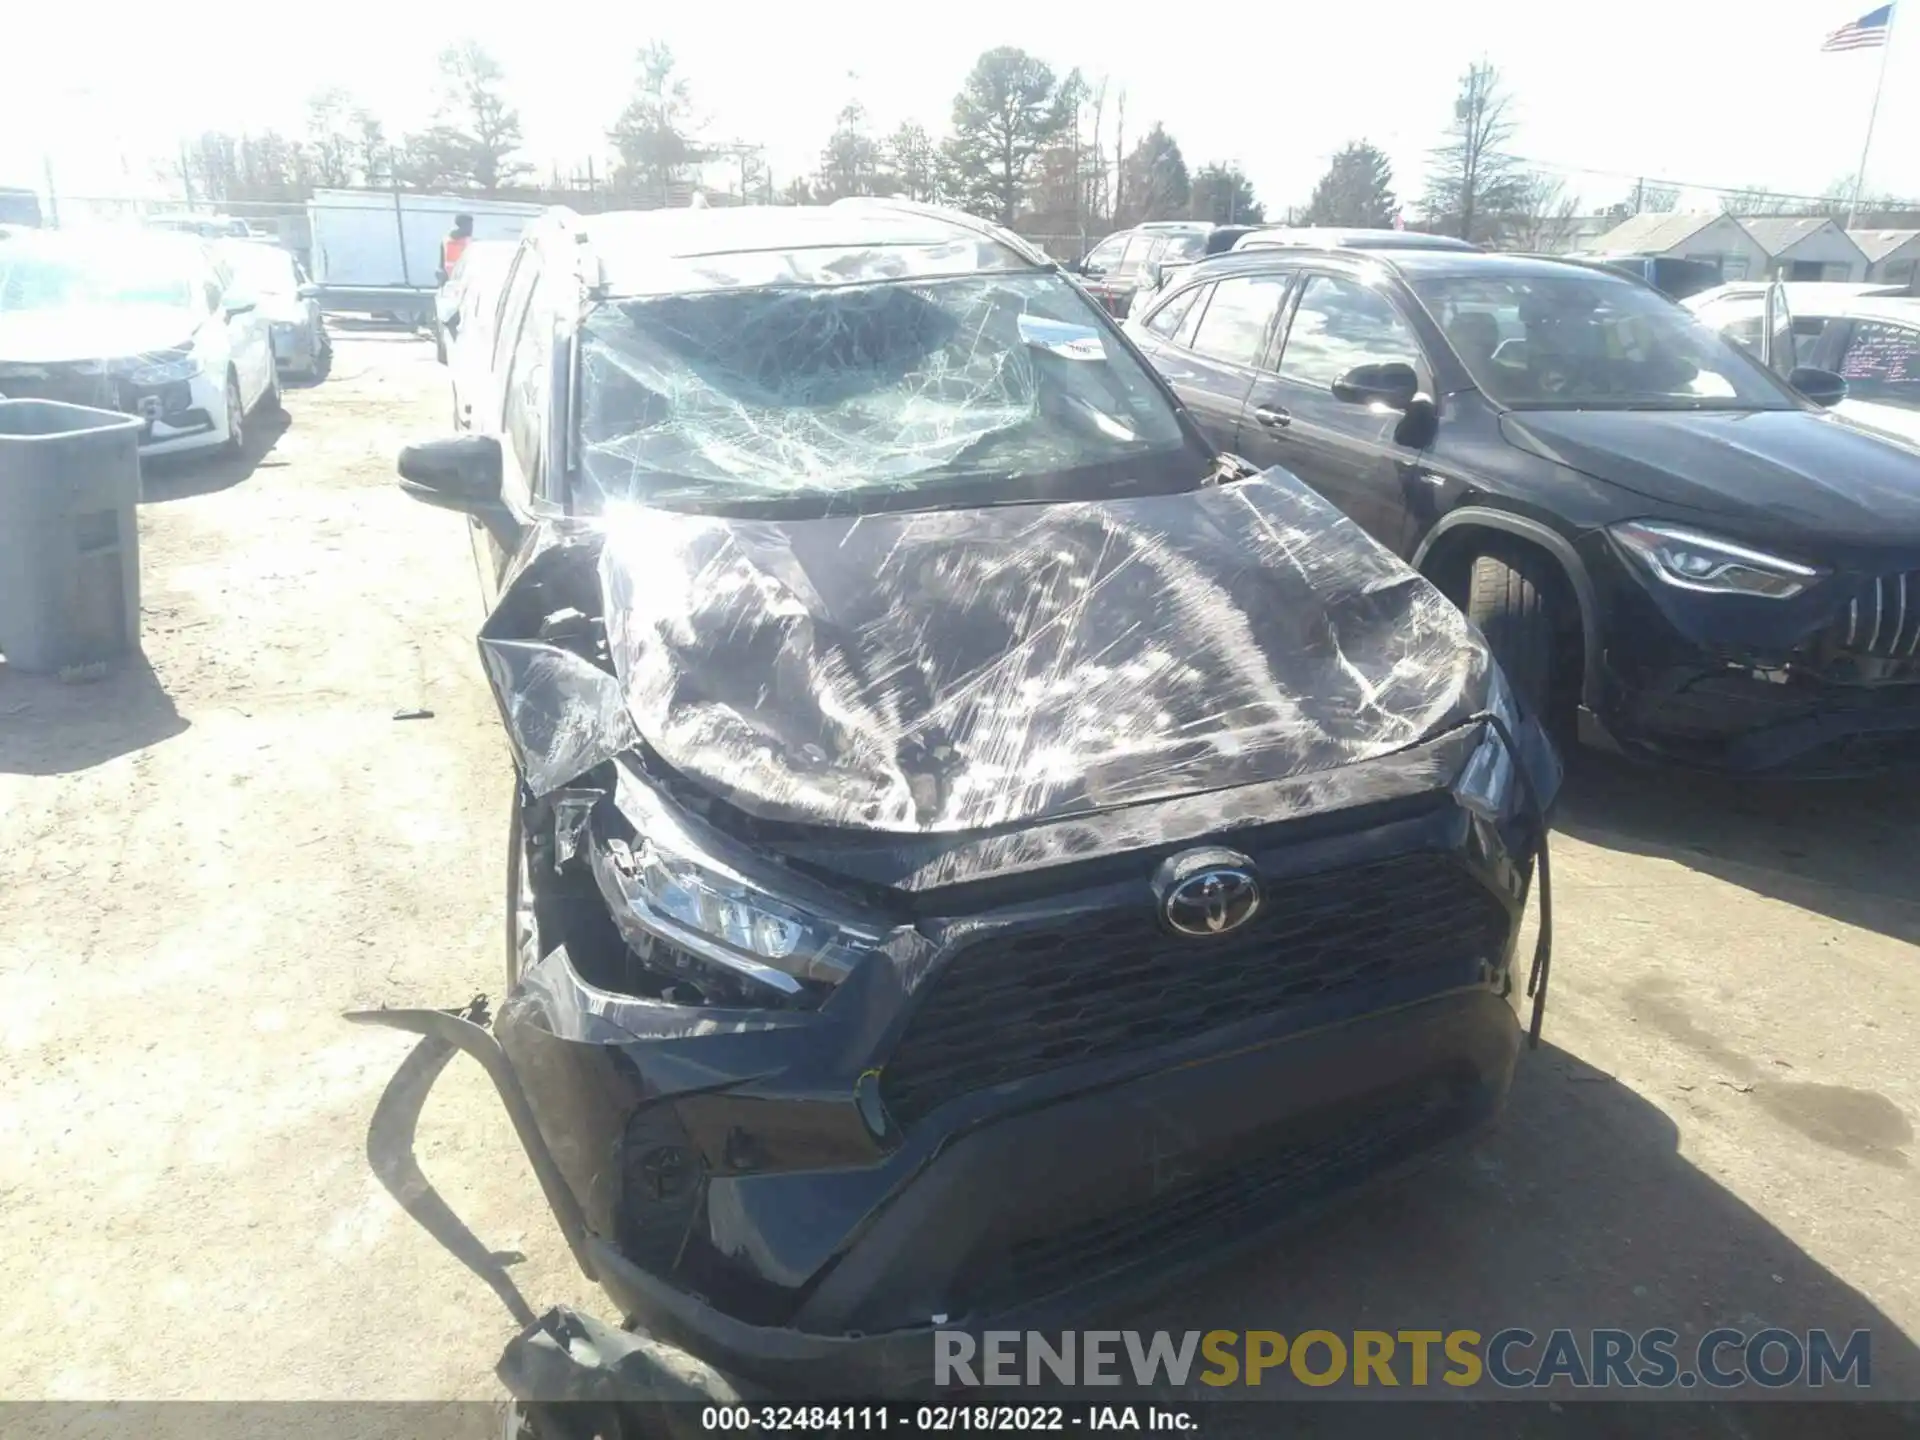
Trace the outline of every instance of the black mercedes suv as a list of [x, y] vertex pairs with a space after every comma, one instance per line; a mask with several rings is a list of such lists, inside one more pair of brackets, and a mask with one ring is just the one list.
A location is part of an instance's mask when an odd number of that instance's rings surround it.
[[1536, 710], [1599, 745], [1700, 766], [1818, 775], [1867, 772], [1920, 759], [1920, 453], [1824, 413], [1845, 391], [1833, 373], [1802, 368], [1783, 379], [1646, 284], [1605, 267], [1497, 253], [1249, 251], [1200, 263], [1126, 326], [1216, 447], [1297, 475], [1451, 595], [1482, 628], [1508, 676]]
[[423, 442], [399, 460], [407, 490], [474, 517], [498, 589], [478, 644], [515, 756], [506, 997], [491, 1020], [434, 1009], [361, 1015], [465, 1049], [494, 1077], [576, 1257], [632, 1320], [740, 1376], [842, 1395], [910, 1385], [933, 1370], [932, 1329], [1050, 1314], [1096, 1288], [1206, 1260], [1343, 1185], [1408, 1162], [1494, 1115], [1545, 993], [1546, 951], [1514, 952], [1560, 770], [1540, 728], [1515, 705], [1480, 638], [1440, 593], [1304, 485], [1218, 455], [1129, 343], [1061, 268], [1007, 233], [942, 210], [869, 200], [826, 207], [547, 216], [528, 231], [504, 283], [494, 369], [502, 431]]

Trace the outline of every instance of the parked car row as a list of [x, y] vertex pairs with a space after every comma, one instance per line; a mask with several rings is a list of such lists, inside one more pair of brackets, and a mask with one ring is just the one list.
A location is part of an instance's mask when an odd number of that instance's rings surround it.
[[[1077, 280], [1017, 238], [967, 215], [894, 201], [547, 216], [531, 225], [505, 267], [462, 296], [449, 359], [459, 385], [459, 432], [408, 447], [397, 468], [409, 494], [470, 517], [491, 609], [478, 638], [519, 781], [507, 843], [507, 996], [488, 1027], [439, 1008], [366, 1012], [355, 1019], [431, 1034], [479, 1059], [500, 1090], [567, 1242], [631, 1322], [727, 1371], [806, 1393], [874, 1393], [913, 1383], [931, 1363], [928, 1326], [1034, 1314], [1212, 1261], [1314, 1200], [1454, 1141], [1494, 1116], [1545, 1001], [1551, 942], [1519, 947], [1561, 772], [1552, 747], [1461, 610], [1310, 482], [1235, 457], [1237, 407], [1158, 374]], [[1202, 261], [1169, 300], [1233, 342], [1250, 384], [1294, 275], [1319, 261], [1271, 251]], [[1354, 410], [1390, 432], [1403, 380], [1384, 351]], [[1379, 316], [1333, 325], [1320, 369], [1373, 355]], [[1429, 391], [1427, 426], [1453, 432], [1452, 390]]]
[[205, 449], [244, 450], [248, 416], [281, 403], [269, 312], [239, 283], [230, 257], [196, 237], [136, 230], [18, 232], [0, 241], [0, 396], [57, 400], [125, 412], [142, 418], [141, 453], [149, 457]]
[[1701, 320], [1745, 347], [1784, 376], [1806, 365], [1838, 373], [1847, 384], [1846, 394], [1833, 408], [1835, 413], [1858, 424], [1910, 442], [1920, 443], [1920, 301], [1901, 286], [1836, 283], [1743, 282], [1720, 286], [1691, 298], [1687, 304]]

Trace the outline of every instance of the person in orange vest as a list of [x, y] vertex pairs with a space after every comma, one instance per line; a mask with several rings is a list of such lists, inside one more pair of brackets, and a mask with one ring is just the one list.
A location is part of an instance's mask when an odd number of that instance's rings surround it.
[[472, 237], [473, 217], [467, 214], [457, 214], [453, 226], [442, 242], [441, 280], [443, 284], [451, 273]]

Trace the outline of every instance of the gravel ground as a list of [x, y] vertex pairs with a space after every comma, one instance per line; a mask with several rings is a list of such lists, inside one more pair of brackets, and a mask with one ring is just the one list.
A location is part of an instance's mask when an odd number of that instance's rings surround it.
[[[496, 1395], [491, 1367], [514, 1327], [494, 1295], [400, 1212], [368, 1169], [367, 1122], [411, 1041], [341, 1023], [341, 1011], [384, 1004], [452, 1005], [498, 985], [508, 759], [473, 650], [479, 595], [462, 521], [405, 500], [391, 481], [396, 448], [443, 425], [444, 376], [421, 339], [373, 332], [342, 336], [332, 377], [288, 396], [289, 421], [258, 437], [249, 463], [171, 466], [151, 476], [142, 516], [146, 662], [84, 685], [0, 673], [0, 1286], [0, 1399], [450, 1399]], [[1546, 1046], [1525, 1058], [1507, 1123], [1488, 1140], [1129, 1318], [1165, 1328], [1325, 1329], [1787, 1326], [1873, 1329], [1875, 1391], [1920, 1399], [1920, 1214], [1912, 1120], [1920, 1111], [1920, 909], [1913, 880], [1920, 821], [1913, 785], [1781, 789], [1661, 775], [1578, 760], [1554, 847], [1559, 941]], [[532, 1304], [603, 1305], [573, 1268], [484, 1078], [462, 1059], [438, 1083], [420, 1121], [418, 1155], [443, 1197], [510, 1267]]]

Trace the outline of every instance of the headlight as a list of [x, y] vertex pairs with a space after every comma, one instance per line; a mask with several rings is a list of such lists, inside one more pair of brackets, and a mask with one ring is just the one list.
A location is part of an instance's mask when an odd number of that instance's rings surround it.
[[[1476, 813], [1497, 824], [1503, 816], [1514, 787], [1514, 757], [1496, 729], [1482, 724], [1485, 732], [1481, 743], [1463, 771], [1455, 787], [1456, 798]], [[1498, 716], [1512, 736], [1519, 736], [1521, 722], [1518, 706], [1496, 663], [1490, 673], [1486, 709]]]
[[195, 378], [203, 372], [201, 357], [189, 346], [180, 346], [167, 350], [137, 357], [120, 368], [127, 378], [137, 385], [151, 386]]
[[751, 994], [758, 986], [789, 1002], [819, 997], [822, 988], [836, 985], [884, 939], [884, 931], [830, 913], [821, 897], [774, 893], [698, 839], [664, 807], [637, 793], [642, 787], [621, 778], [618, 811], [635, 828], [631, 838], [608, 834], [597, 824], [588, 837], [589, 861], [603, 897], [628, 942], [663, 941], [717, 968]]
[[1679, 527], [1645, 522], [1627, 522], [1609, 527], [1609, 533], [1621, 547], [1644, 563], [1658, 579], [1677, 588], [1706, 593], [1747, 595], [1784, 599], [1799, 594], [1826, 571]]

